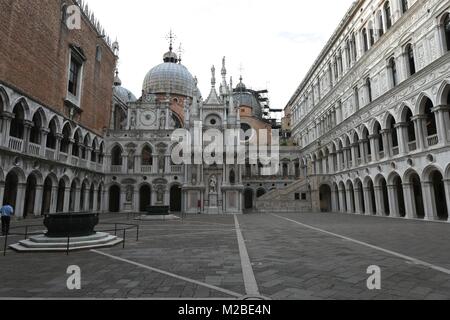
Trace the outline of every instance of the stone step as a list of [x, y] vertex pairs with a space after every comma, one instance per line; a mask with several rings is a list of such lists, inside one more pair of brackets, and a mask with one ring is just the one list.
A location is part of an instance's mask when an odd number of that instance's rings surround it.
[[[64, 252], [68, 249], [66, 248], [44, 248], [46, 247], [38, 248], [29, 248], [25, 247], [20, 244], [13, 244], [15, 245], [10, 245], [9, 248], [13, 249], [13, 250], [21, 253], [42, 252]], [[77, 251], [88, 250], [113, 247], [122, 243], [123, 239], [118, 238], [115, 240], [107, 243], [95, 245], [81, 246], [71, 246], [68, 251]]]

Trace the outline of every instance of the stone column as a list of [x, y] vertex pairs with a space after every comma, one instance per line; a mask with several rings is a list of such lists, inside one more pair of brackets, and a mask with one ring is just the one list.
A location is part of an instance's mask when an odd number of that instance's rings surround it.
[[379, 136], [377, 135], [370, 135], [369, 138], [371, 146], [371, 162], [377, 162], [379, 158], [379, 149], [378, 140]]
[[35, 195], [34, 204], [34, 211], [33, 213], [35, 217], [41, 216], [42, 212], [43, 193], [43, 185], [36, 185]]
[[70, 186], [69, 186], [65, 188], [64, 199], [64, 201], [63, 212], [69, 212], [70, 208], [70, 194], [71, 190]]
[[59, 158], [61, 146], [61, 142], [63, 138], [63, 135], [61, 134], [55, 134], [55, 138], [56, 142], [55, 147], [55, 152], [54, 159], [47, 159], [50, 160], [54, 160], [59, 161]]
[[419, 116], [415, 116], [411, 118], [414, 123], [415, 133], [417, 146], [417, 150], [420, 151], [424, 149], [426, 147], [428, 147], [428, 143], [425, 140], [424, 128], [423, 123], [426, 116], [420, 115]]
[[341, 213], [346, 213], [346, 205], [345, 207], [346, 201], [344, 192], [345, 191], [340, 189], [338, 192], [339, 192], [339, 203], [340, 207], [339, 209]]
[[16, 202], [15, 214], [17, 218], [22, 219], [24, 216], [25, 202], [25, 198], [26, 184], [24, 183], [19, 183], [17, 187]]
[[75, 195], [74, 212], [80, 212], [81, 208], [80, 207], [81, 194], [81, 190], [80, 187], [76, 187]]
[[410, 183], [403, 183], [402, 185], [403, 189], [405, 204], [406, 218], [408, 219], [412, 219], [417, 218], [417, 214], [414, 196], [413, 191], [413, 185]]
[[360, 188], [356, 188], [354, 189], [355, 197], [355, 213], [360, 214], [364, 214], [363, 210], [362, 201], [363, 193], [361, 189]]
[[388, 130], [381, 130], [381, 138], [383, 142], [384, 153], [384, 157], [387, 159], [391, 158], [392, 154], [392, 145], [390, 142], [391, 139], [390, 138], [391, 130], [387, 129]]
[[338, 207], [339, 199], [338, 201], [339, 197], [338, 191], [334, 190], [333, 190], [331, 194], [331, 206], [332, 212], [339, 212], [339, 205]]
[[398, 136], [399, 147], [399, 151], [400, 155], [404, 155], [409, 152], [408, 143], [408, 131], [407, 133], [408, 124], [404, 122], [400, 123], [396, 123], [394, 127], [396, 128]]
[[58, 185], [54, 186], [52, 186], [51, 197], [49, 213], [56, 213], [57, 209], [58, 195]]
[[85, 191], [84, 200], [84, 208], [81, 208], [81, 211], [85, 212], [89, 212], [90, 196], [90, 189], [88, 186]]
[[386, 214], [383, 198], [382, 188], [378, 186], [376, 186], [374, 187], [376, 206], [377, 210], [376, 211], [377, 216], [385, 216]]
[[48, 128], [41, 128], [41, 135], [40, 152], [40, 156], [43, 158], [45, 158], [46, 153], [47, 137], [50, 131]]
[[4, 193], [4, 186], [5, 186], [3, 181], [1, 181], [0, 184], [0, 205], [4, 204], [3, 203]]
[[[446, 197], [447, 211], [449, 215], [449, 217], [448, 221], [450, 222], [450, 179], [445, 179], [444, 182], [445, 191]], [[0, 198], [1, 200], [1, 196]]]
[[349, 213], [350, 214], [355, 212], [354, 201], [353, 203], [354, 197], [353, 191], [352, 193], [350, 189], [348, 189], [346, 190], [347, 204], [347, 213]]
[[99, 191], [98, 187], [94, 187], [93, 202], [92, 210], [93, 212], [97, 212], [98, 211], [97, 207], [98, 209], [98, 203], [99, 205], [98, 200], [99, 200], [98, 197], [98, 189]]
[[448, 131], [450, 128], [448, 127], [449, 123], [449, 113], [450, 107], [445, 105], [441, 105], [433, 108], [432, 111], [434, 113], [436, 120], [437, 129], [439, 141], [439, 145], [444, 145], [448, 140]]
[[425, 219], [429, 221], [432, 221], [437, 220], [437, 212], [436, 205], [434, 199], [434, 194], [433, 185], [431, 181], [422, 181], [422, 192], [424, 204], [425, 214]]
[[389, 185], [387, 186], [388, 192], [388, 196], [389, 206], [390, 216], [393, 217], [400, 217], [399, 206], [399, 202], [398, 193], [395, 185]]
[[343, 150], [343, 159], [344, 169], [348, 169], [349, 168], [348, 151], [348, 147], [344, 147]]
[[2, 130], [2, 137], [3, 141], [0, 141], [5, 147], [8, 147], [9, 140], [9, 136], [11, 124], [12, 119], [14, 118], [14, 114], [4, 111], [2, 114], [3, 119]]
[[32, 126], [33, 128], [34, 123], [30, 121], [26, 121], [26, 119], [23, 124], [24, 128], [23, 145], [23, 149], [21, 150], [25, 153], [28, 153], [28, 149], [30, 138], [30, 133]]
[[375, 208], [371, 194], [371, 189], [368, 187], [364, 187], [363, 189], [364, 191], [365, 207], [365, 214], [368, 215], [374, 215], [375, 213]]

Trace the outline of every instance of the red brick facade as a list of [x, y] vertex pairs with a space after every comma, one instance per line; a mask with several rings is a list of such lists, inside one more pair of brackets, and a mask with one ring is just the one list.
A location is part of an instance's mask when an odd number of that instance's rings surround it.
[[[75, 120], [81, 125], [101, 135], [103, 128], [108, 127], [111, 113], [112, 90], [116, 57], [104, 40], [97, 33], [86, 17], [82, 14], [81, 30], [69, 30], [62, 20], [62, 4], [73, 5], [73, 0], [0, 0], [0, 81], [15, 88], [26, 96], [69, 118], [69, 110], [64, 101], [67, 95], [69, 62], [71, 49], [70, 44], [79, 47], [83, 50], [86, 60], [83, 67], [80, 108], [82, 112], [76, 114]], [[102, 57], [99, 63], [96, 58], [97, 45], [102, 48]]]

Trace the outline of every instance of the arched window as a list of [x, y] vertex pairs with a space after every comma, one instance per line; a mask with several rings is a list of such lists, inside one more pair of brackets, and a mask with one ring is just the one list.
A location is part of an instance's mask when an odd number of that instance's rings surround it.
[[24, 138], [24, 121], [25, 113], [21, 102], [14, 107], [13, 111], [14, 117], [11, 122], [10, 129], [10, 136], [15, 138], [22, 139]]
[[235, 184], [236, 182], [236, 177], [235, 172], [232, 168], [232, 170], [230, 170], [229, 179], [230, 184]]
[[152, 152], [151, 148], [149, 146], [145, 146], [142, 151], [141, 164], [143, 166], [149, 166], [153, 165], [153, 161]]
[[371, 21], [369, 24], [368, 30], [369, 28], [369, 40], [370, 46], [373, 46], [375, 42], [375, 38], [374, 31], [373, 23]]
[[401, 0], [401, 9], [403, 14], [407, 12], [406, 11], [409, 9], [409, 5], [408, 0]]
[[433, 106], [434, 108], [432, 101], [428, 98], [425, 103], [424, 112], [426, 116], [426, 133], [428, 137], [433, 136], [437, 134], [437, 130], [436, 119], [434, 113], [432, 112]]
[[389, 68], [393, 87], [397, 86], [398, 82], [397, 73], [397, 68], [396, 64], [395, 59], [393, 56], [389, 61]]
[[381, 11], [378, 11], [377, 18], [378, 27], [378, 31], [379, 37], [383, 36], [384, 32], [383, 18], [382, 13]]
[[99, 151], [98, 162], [100, 164], [104, 163], [103, 162], [104, 156], [104, 143], [103, 141], [100, 145]]
[[357, 57], [356, 40], [354, 32], [351, 37], [351, 45], [352, 57], [353, 61], [356, 61]]
[[90, 146], [90, 140], [88, 135], [86, 135], [83, 142], [82, 151], [82, 158], [84, 159], [88, 159], [88, 149]]
[[369, 48], [368, 43], [367, 30], [365, 27], [362, 31], [363, 43], [365, 53], [367, 51], [368, 51]]
[[413, 48], [411, 44], [408, 44], [406, 47], [406, 55], [408, 63], [408, 68], [409, 74], [410, 76], [415, 74], [416, 73], [415, 60]]
[[72, 148], [72, 156], [79, 157], [80, 141], [80, 135], [78, 131], [75, 134], [74, 138], [74, 142]]
[[120, 147], [119, 146], [115, 146], [112, 150], [111, 155], [111, 165], [116, 166], [121, 166], [122, 164], [122, 151]]
[[90, 155], [91, 159], [90, 157], [91, 162], [95, 162], [97, 161], [96, 150], [97, 146], [96, 139], [94, 139], [94, 141], [92, 143], [91, 150], [92, 148], [91, 153], [91, 157]]
[[30, 131], [30, 142], [36, 144], [40, 144], [41, 140], [41, 132], [42, 122], [40, 114], [37, 111], [34, 116], [32, 121], [33, 123], [33, 125]]
[[445, 43], [446, 41], [445, 49], [448, 51], [450, 51], [450, 14], [447, 14], [444, 20], [443, 26], [445, 35]]
[[68, 151], [70, 141], [71, 131], [69, 124], [66, 124], [63, 129], [63, 137], [61, 141], [60, 151], [63, 153], [67, 153]]
[[372, 95], [372, 89], [371, 80], [372, 79], [368, 78], [366, 80], [366, 86], [367, 88], [368, 100], [370, 104], [373, 100]]
[[349, 38], [348, 40], [347, 38], [345, 51], [347, 66], [350, 67], [351, 63], [351, 46]]
[[49, 128], [49, 132], [47, 136], [46, 147], [50, 149], [55, 150], [56, 146], [56, 139], [57, 129], [56, 125], [55, 120], [52, 120], [50, 123]]
[[386, 25], [388, 31], [391, 28], [392, 24], [391, 8], [390, 3], [391, 2], [387, 1], [384, 6], [385, 16], [386, 14]]

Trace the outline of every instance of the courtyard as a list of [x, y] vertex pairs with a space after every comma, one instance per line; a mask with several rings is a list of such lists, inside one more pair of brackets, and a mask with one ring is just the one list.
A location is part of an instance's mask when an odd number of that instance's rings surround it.
[[[136, 242], [130, 230], [124, 250], [121, 245], [108, 249], [74, 252], [67, 256], [63, 253], [20, 254], [10, 251], [0, 258], [0, 298], [47, 298], [154, 299], [242, 299], [246, 297], [263, 297], [276, 300], [283, 299], [450, 299], [450, 224], [344, 214], [298, 213], [281, 214], [217, 215], [191, 215], [175, 221], [130, 221], [125, 214], [101, 215], [102, 223], [124, 222], [140, 224], [140, 240]], [[72, 291], [67, 288], [67, 268], [73, 264], [81, 268], [81, 289]], [[378, 266], [381, 270], [381, 290], [369, 290], [367, 285], [369, 266]], [[31, 222], [30, 221], [20, 221], [15, 226]], [[41, 220], [31, 220], [34, 225]], [[14, 236], [9, 242], [15, 242]]]

